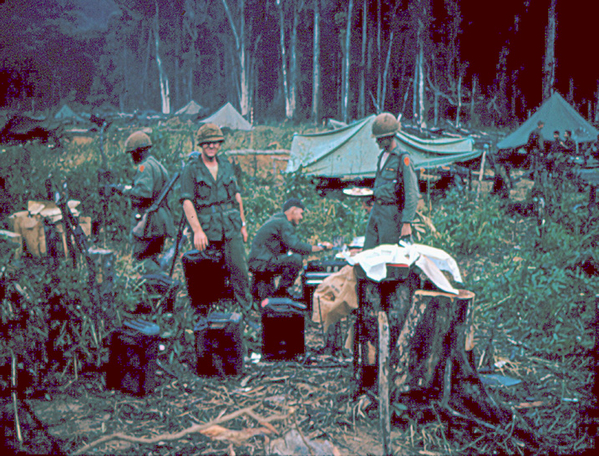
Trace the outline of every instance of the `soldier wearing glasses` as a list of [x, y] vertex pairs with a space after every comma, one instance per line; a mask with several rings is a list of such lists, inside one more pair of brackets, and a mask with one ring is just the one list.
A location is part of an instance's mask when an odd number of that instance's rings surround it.
[[223, 253], [225, 263], [230, 273], [236, 300], [248, 310], [251, 303], [249, 292], [248, 270], [244, 244], [247, 240], [248, 235], [240, 190], [235, 176], [233, 167], [229, 161], [218, 156], [224, 137], [222, 131], [217, 125], [209, 123], [201, 126], [196, 134], [201, 151], [191, 159], [184, 169], [181, 180], [181, 199], [186, 218], [193, 232], [193, 245], [199, 252], [209, 249], [218, 249]]

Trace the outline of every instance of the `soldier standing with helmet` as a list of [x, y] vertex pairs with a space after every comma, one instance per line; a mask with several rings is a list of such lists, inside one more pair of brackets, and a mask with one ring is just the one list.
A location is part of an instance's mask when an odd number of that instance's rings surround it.
[[400, 149], [395, 135], [402, 128], [399, 122], [391, 113], [382, 113], [376, 117], [372, 127], [372, 134], [382, 151], [378, 158], [374, 186], [374, 205], [371, 210], [366, 231], [364, 249], [370, 249], [382, 244], [396, 244], [401, 240], [411, 240], [412, 231], [411, 224], [415, 216], [419, 195], [418, 180], [414, 170], [412, 161], [408, 153]]
[[[152, 142], [148, 135], [139, 130], [129, 136], [125, 143], [125, 151], [130, 154], [137, 171], [134, 178], [133, 186], [126, 186], [122, 184], [110, 185], [114, 190], [130, 198], [132, 203], [133, 209], [136, 214], [141, 214], [153, 204], [169, 179], [169, 175], [163, 165], [156, 160], [150, 152]], [[144, 220], [137, 220], [132, 235], [133, 257], [137, 260], [149, 259], [159, 265], [158, 257], [164, 246], [166, 238], [174, 235], [174, 227], [171, 212], [166, 199], [159, 208]]]
[[197, 133], [197, 140], [201, 149], [201, 153], [192, 157], [184, 169], [181, 180], [181, 199], [185, 215], [193, 232], [193, 246], [201, 252], [209, 248], [219, 249], [223, 254], [225, 263], [231, 275], [231, 280], [237, 302], [248, 309], [251, 302], [249, 291], [248, 269], [244, 244], [247, 240], [248, 236], [240, 191], [231, 162], [218, 156], [224, 137], [220, 128], [216, 124], [209, 123], [201, 126]]

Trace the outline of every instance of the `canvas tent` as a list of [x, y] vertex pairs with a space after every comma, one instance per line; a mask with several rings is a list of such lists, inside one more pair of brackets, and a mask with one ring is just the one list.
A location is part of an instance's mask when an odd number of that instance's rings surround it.
[[[381, 151], [371, 134], [372, 124], [376, 116], [372, 115], [350, 125], [333, 131], [315, 134], [294, 135], [291, 148], [290, 157], [286, 171], [294, 172], [302, 168], [307, 175], [336, 178], [345, 177], [360, 178], [375, 177], [377, 158]], [[482, 152], [474, 149], [474, 140], [470, 138], [443, 138], [426, 140], [401, 132], [396, 135], [401, 148], [410, 152], [415, 168], [434, 168], [477, 158]]]
[[241, 116], [241, 114], [228, 102], [213, 114], [205, 119], [201, 120], [202, 123], [213, 123], [222, 128], [228, 128], [236, 130], [244, 130], [248, 131], [252, 130], [251, 124]]
[[189, 115], [197, 115], [200, 111], [204, 109], [202, 106], [193, 100], [190, 101], [190, 102], [183, 107], [177, 111], [175, 113], [176, 116]]
[[55, 114], [54, 118], [60, 120], [66, 120], [74, 122], [86, 122], [83, 118], [77, 114], [66, 104], [64, 104], [59, 111]]
[[543, 103], [540, 108], [523, 123], [519, 128], [497, 144], [497, 149], [514, 149], [522, 147], [528, 142], [528, 138], [530, 134], [537, 126], [538, 121], [543, 121], [545, 124], [541, 132], [542, 139], [545, 141], [553, 141], [553, 131], [559, 131], [562, 138], [565, 130], [572, 130], [572, 138], [576, 143], [595, 141], [599, 132], [588, 122], [558, 93], [554, 92], [552, 96]]

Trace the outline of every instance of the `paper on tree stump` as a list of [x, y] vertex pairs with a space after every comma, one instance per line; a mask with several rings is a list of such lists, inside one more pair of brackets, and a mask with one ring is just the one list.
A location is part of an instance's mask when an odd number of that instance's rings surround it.
[[387, 264], [404, 264], [408, 266], [417, 265], [422, 271], [440, 290], [453, 294], [458, 294], [458, 290], [454, 288], [443, 274], [440, 269], [450, 272], [456, 282], [463, 282], [457, 264], [453, 258], [442, 250], [423, 245], [416, 244], [405, 247], [393, 244], [387, 244], [361, 252], [354, 256], [345, 258], [350, 265], [359, 264], [369, 279], [379, 282], [387, 277]]

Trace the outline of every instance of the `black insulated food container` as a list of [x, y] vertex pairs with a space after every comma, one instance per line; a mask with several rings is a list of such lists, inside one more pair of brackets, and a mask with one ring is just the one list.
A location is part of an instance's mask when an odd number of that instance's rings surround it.
[[107, 370], [106, 383], [108, 389], [118, 390], [139, 396], [143, 396], [148, 392], [153, 390], [158, 384], [156, 376], [158, 348], [159, 335], [160, 329], [158, 325], [142, 320], [132, 320], [124, 322], [124, 327], [114, 331], [110, 339], [109, 362]]
[[214, 312], [207, 317], [201, 317], [194, 329], [197, 361], [197, 374], [201, 376], [233, 376], [242, 374], [244, 350], [243, 345], [243, 327], [241, 314], [235, 312], [231, 313]]
[[264, 360], [289, 360], [294, 358], [298, 355], [304, 354], [305, 348], [304, 330], [306, 306], [303, 304], [287, 298], [267, 298], [262, 303], [262, 356]]

